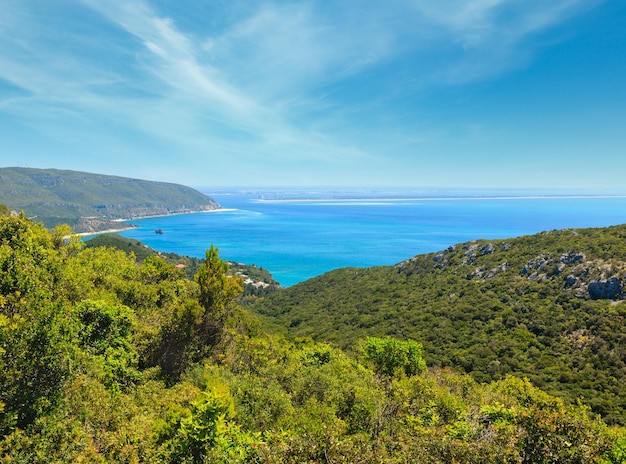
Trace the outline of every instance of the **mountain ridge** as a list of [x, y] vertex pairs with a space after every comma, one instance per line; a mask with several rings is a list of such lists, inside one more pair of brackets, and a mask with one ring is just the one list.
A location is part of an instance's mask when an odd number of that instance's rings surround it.
[[49, 228], [64, 223], [71, 225], [78, 232], [93, 232], [112, 229], [121, 230], [133, 226], [118, 221], [149, 216], [196, 212], [210, 211], [220, 208], [219, 204], [210, 197], [189, 187], [178, 184], [143, 180], [124, 177], [89, 173], [70, 170], [24, 168], [21, 167], [0, 168], [0, 202], [15, 210], [23, 210], [28, 216], [35, 217]]

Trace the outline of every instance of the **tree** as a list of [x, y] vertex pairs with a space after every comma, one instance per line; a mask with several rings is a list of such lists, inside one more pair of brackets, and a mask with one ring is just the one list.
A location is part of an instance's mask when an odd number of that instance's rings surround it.
[[388, 337], [384, 338], [368, 337], [366, 341], [365, 353], [366, 357], [374, 364], [377, 374], [392, 377], [397, 371], [401, 370], [408, 376], [412, 376], [426, 371], [426, 364], [422, 355], [422, 345], [412, 340], [402, 341]]
[[35, 421], [38, 416], [50, 412], [59, 399], [63, 382], [69, 375], [70, 344], [72, 329], [66, 306], [61, 295], [54, 293], [55, 284], [60, 280], [58, 252], [53, 249], [51, 236], [43, 227], [30, 221], [22, 215], [14, 216], [0, 216], [0, 373], [0, 434], [6, 433], [15, 427], [24, 428]]
[[227, 315], [227, 311], [229, 306], [234, 299], [242, 294], [243, 290], [243, 286], [241, 278], [227, 276], [228, 268], [228, 263], [220, 259], [218, 249], [211, 244], [210, 250], [206, 250], [206, 257], [205, 261], [196, 274], [195, 279], [200, 288], [199, 302], [205, 310], [205, 319], [209, 318], [223, 322]]
[[132, 329], [135, 324], [134, 312], [125, 306], [100, 300], [83, 300], [76, 305], [76, 312], [80, 325], [77, 336], [80, 347], [97, 359], [104, 375], [104, 383], [115, 391], [121, 386], [128, 386], [136, 379], [137, 375], [136, 367], [138, 355], [132, 344]]
[[242, 293], [243, 289], [241, 278], [227, 276], [228, 263], [220, 259], [217, 248], [213, 246], [206, 252], [206, 258], [193, 279], [197, 285], [198, 298], [186, 300], [176, 308], [170, 320], [162, 328], [160, 337], [150, 356], [151, 362], [159, 365], [168, 378], [176, 379], [190, 363], [197, 361], [208, 355], [211, 349], [219, 342], [234, 299]]

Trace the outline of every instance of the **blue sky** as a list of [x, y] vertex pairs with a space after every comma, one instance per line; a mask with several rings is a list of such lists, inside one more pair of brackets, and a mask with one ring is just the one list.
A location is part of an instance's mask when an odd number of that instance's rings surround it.
[[241, 186], [305, 186], [503, 187], [626, 192], [626, 2], [591, 0], [410, 0], [274, 1], [224, 0], [200, 1], [156, 0], [3, 0], [0, 26], [0, 165], [69, 169], [212, 187]]

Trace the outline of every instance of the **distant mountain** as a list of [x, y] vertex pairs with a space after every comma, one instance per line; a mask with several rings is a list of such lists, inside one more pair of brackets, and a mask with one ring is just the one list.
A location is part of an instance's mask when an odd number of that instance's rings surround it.
[[507, 240], [480, 240], [452, 246], [440, 252], [417, 256], [395, 266], [339, 269], [275, 293], [250, 307], [267, 322], [292, 337], [309, 337], [348, 348], [365, 336], [389, 336], [414, 339], [423, 344], [429, 366], [451, 366], [465, 371], [480, 381], [498, 380], [509, 373], [529, 378], [542, 389], [573, 402], [580, 399], [611, 423], [626, 424], [626, 303], [624, 299], [624, 280], [626, 276], [626, 225], [606, 228], [553, 231]]
[[210, 197], [183, 185], [64, 170], [20, 168], [0, 168], [0, 204], [4, 204], [14, 210], [23, 211], [30, 217], [34, 217], [48, 228], [63, 223], [71, 224], [76, 232], [89, 232], [107, 229], [124, 229], [130, 226], [111, 221], [149, 216], [213, 210], [219, 208], [219, 204]]

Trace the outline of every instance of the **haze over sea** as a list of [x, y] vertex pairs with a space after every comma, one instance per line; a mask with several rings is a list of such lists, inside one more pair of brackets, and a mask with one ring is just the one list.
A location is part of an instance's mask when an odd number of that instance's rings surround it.
[[[217, 246], [223, 259], [257, 265], [270, 271], [283, 286], [290, 286], [333, 269], [349, 266], [366, 267], [378, 265], [392, 265], [419, 254], [442, 250], [453, 244], [478, 239], [509, 238], [553, 229], [609, 226], [626, 222], [626, 196], [544, 196], [515, 192], [492, 192], [480, 194], [464, 192], [400, 192], [366, 191], [350, 192], [328, 191], [307, 192], [289, 191], [204, 191], [222, 205], [223, 210], [211, 213], [188, 214], [132, 220], [139, 228], [122, 232], [124, 236], [140, 240], [155, 249], [201, 258], [212, 243]], [[155, 229], [163, 229], [163, 235], [155, 234]]]

